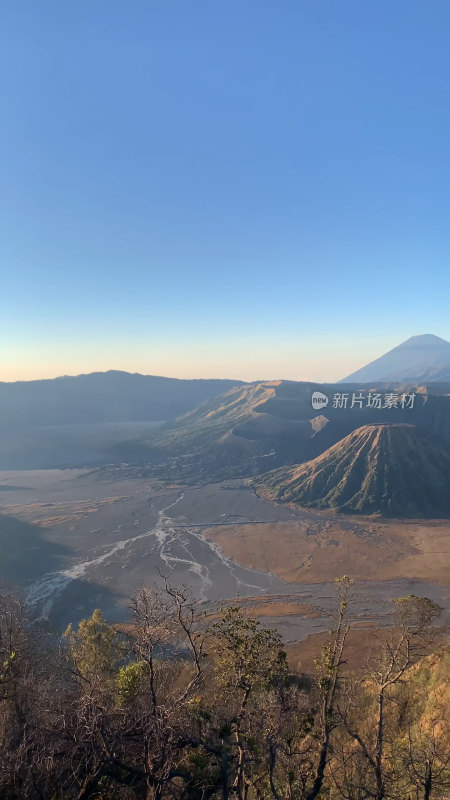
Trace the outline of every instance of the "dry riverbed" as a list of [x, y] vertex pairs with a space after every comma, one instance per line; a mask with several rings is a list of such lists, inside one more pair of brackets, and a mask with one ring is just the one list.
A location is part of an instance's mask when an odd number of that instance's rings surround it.
[[44, 471], [0, 473], [0, 577], [3, 583], [20, 586], [34, 614], [48, 617], [59, 629], [100, 607], [111, 621], [121, 621], [127, 618], [129, 597], [141, 586], [161, 582], [161, 574], [168, 576], [173, 584], [186, 584], [207, 610], [238, 598], [246, 612], [280, 628], [294, 659], [298, 640], [309, 641], [328, 628], [335, 601], [334, 578], [346, 574], [355, 579], [352, 612], [355, 630], [371, 625], [382, 627], [388, 623], [392, 598], [409, 593], [428, 595], [442, 606], [441, 624], [449, 623], [450, 594], [448, 574], [450, 561], [450, 528], [448, 523], [412, 523], [340, 517], [285, 507], [257, 497], [244, 481], [193, 488], [160, 488], [143, 479], [106, 478], [100, 473], [78, 470]]

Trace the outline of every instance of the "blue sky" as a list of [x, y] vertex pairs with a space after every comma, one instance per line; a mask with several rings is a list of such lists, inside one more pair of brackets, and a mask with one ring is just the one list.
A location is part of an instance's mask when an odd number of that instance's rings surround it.
[[80, 0], [76, 3], [5, 0], [0, 5], [0, 181], [0, 302], [0, 379], [35, 378], [113, 368], [186, 377], [333, 379], [345, 375], [411, 335], [428, 331], [450, 339], [450, 102], [449, 0], [376, 0], [279, 0]]

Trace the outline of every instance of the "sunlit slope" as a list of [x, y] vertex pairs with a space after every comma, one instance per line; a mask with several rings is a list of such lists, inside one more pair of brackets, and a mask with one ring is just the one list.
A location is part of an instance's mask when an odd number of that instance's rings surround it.
[[163, 430], [155, 439], [154, 444], [162, 447], [168, 451], [183, 448], [187, 451], [189, 447], [193, 445], [197, 447], [208, 442], [213, 434], [215, 439], [232, 432], [236, 426], [242, 426], [255, 418], [257, 408], [275, 395], [275, 388], [278, 384], [274, 382], [270, 382], [237, 387], [203, 404], [181, 417], [167, 429]]
[[398, 424], [376, 424], [361, 426], [316, 458], [298, 466], [276, 469], [260, 477], [256, 483], [257, 490], [269, 498], [320, 509], [330, 508], [345, 512], [413, 517], [419, 516], [436, 517], [450, 515], [450, 449], [447, 444], [427, 432], [412, 425]]
[[[171, 459], [164, 471], [177, 478], [212, 479], [252, 475], [271, 468], [281, 463], [291, 463], [296, 458], [302, 458], [302, 443], [311, 439], [315, 432], [311, 419], [314, 415], [310, 408], [306, 408], [307, 418], [297, 420], [293, 423], [263, 411], [264, 404], [275, 399], [280, 382], [264, 382], [234, 389], [188, 413], [162, 431], [150, 442], [154, 455], [158, 453]], [[293, 424], [295, 428], [295, 437], [291, 437]]]
[[327, 424], [327, 419], [312, 410], [310, 401], [311, 393], [304, 385], [277, 381], [256, 383], [238, 387], [203, 404], [162, 429], [153, 437], [145, 442], [136, 443], [128, 450], [121, 448], [122, 461], [137, 459], [148, 462], [148, 469], [164, 478], [213, 480], [230, 477], [251, 476], [285, 463], [296, 463], [316, 455], [324, 449], [323, 444], [317, 449], [312, 444], [316, 436]]

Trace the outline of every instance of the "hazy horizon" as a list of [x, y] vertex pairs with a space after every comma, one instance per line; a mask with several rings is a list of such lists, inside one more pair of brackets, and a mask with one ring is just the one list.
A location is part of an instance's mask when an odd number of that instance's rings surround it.
[[[35, 364], [34, 371], [27, 366], [25, 373], [18, 372], [0, 376], [0, 381], [8, 382], [47, 379], [115, 370], [146, 375], [152, 375], [164, 377], [193, 379], [198, 378], [227, 379], [248, 381], [287, 380], [330, 382], [336, 381], [382, 355], [409, 337], [405, 336], [401, 341], [388, 339], [384, 342], [369, 342], [366, 347], [361, 347], [361, 354], [356, 357], [354, 343], [347, 343], [345, 348], [332, 342], [328, 348], [328, 360], [330, 356], [329, 349], [336, 351], [332, 361], [328, 361], [324, 348], [318, 348], [312, 342], [309, 349], [300, 345], [299, 354], [306, 349], [305, 355], [299, 355], [297, 368], [291, 369], [285, 362], [285, 373], [279, 372], [284, 362], [277, 352], [273, 352], [267, 360], [268, 347], [264, 349], [260, 358], [261, 368], [258, 372], [257, 363], [251, 371], [240, 366], [238, 354], [233, 362], [228, 364], [211, 361], [205, 373], [201, 373], [196, 361], [192, 358], [188, 363], [180, 361], [178, 371], [173, 373], [168, 371], [168, 367], [174, 368], [174, 362], [170, 360], [155, 359], [146, 361], [126, 363], [97, 365], [94, 361], [90, 368], [87, 361], [72, 370], [67, 369], [67, 362], [61, 362], [60, 368], [55, 364], [53, 370]], [[268, 372], [269, 367], [264, 368], [263, 364], [264, 360], [272, 364], [273, 373]]]

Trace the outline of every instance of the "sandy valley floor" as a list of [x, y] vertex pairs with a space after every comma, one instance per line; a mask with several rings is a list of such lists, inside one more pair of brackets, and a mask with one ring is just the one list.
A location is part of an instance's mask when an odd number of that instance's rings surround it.
[[415, 521], [408, 523], [367, 518], [340, 517], [290, 508], [258, 498], [248, 486], [240, 482], [187, 489], [159, 489], [143, 479], [122, 480], [80, 470], [0, 472], [0, 577], [2, 583], [20, 586], [35, 614], [46, 616], [60, 628], [100, 607], [112, 621], [125, 620], [129, 596], [140, 586], [160, 582], [160, 573], [170, 576], [172, 584], [188, 584], [201, 603], [214, 608], [236, 596], [249, 613], [279, 627], [294, 659], [297, 655], [296, 642], [314, 637], [330, 627], [329, 614], [335, 605], [335, 578], [346, 574], [354, 579], [352, 611], [355, 642], [366, 638], [370, 628], [388, 624], [392, 598], [409, 593], [427, 595], [442, 605], [441, 624], [450, 623], [450, 523]]

